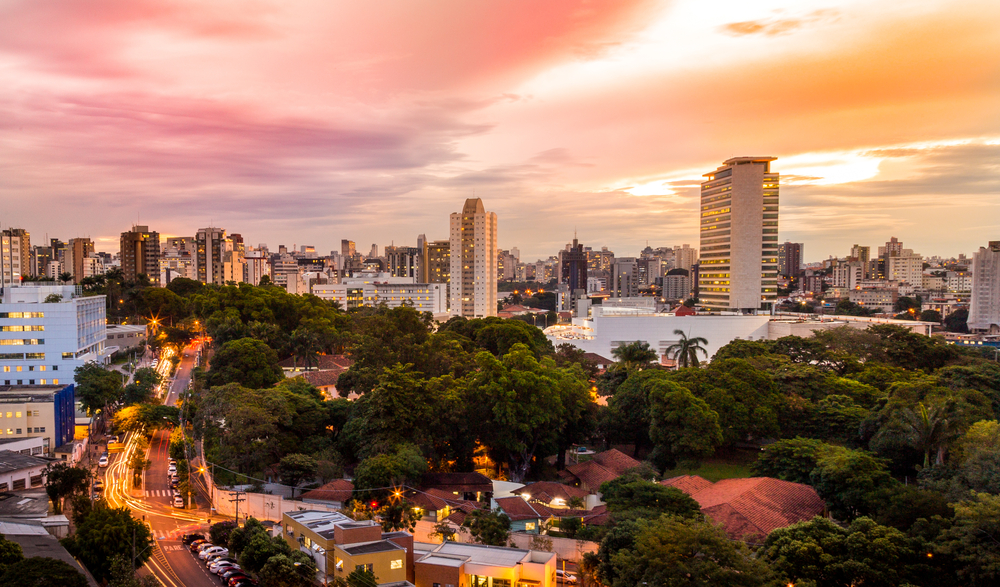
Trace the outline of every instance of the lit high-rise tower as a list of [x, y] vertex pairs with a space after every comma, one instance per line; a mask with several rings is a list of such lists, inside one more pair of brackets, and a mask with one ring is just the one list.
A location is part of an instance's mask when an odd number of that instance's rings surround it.
[[450, 218], [450, 294], [452, 315], [471, 317], [495, 316], [497, 312], [497, 215], [492, 212], [486, 212], [480, 198], [467, 199], [461, 213], [451, 213]]
[[714, 172], [705, 174], [706, 179], [701, 186], [700, 227], [699, 296], [702, 307], [713, 310], [769, 310], [776, 299], [777, 283], [779, 174], [770, 172], [770, 163], [775, 157], [737, 157], [728, 160]]

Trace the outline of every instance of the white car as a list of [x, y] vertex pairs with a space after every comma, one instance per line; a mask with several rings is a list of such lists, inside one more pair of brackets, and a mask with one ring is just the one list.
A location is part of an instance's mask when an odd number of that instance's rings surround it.
[[179, 495], [175, 495], [173, 502], [173, 506], [177, 508], [183, 508], [184, 506], [184, 502], [183, 498]]
[[198, 555], [201, 560], [204, 560], [210, 556], [214, 554], [220, 554], [224, 556], [229, 554], [228, 549], [220, 546], [212, 546], [211, 548], [207, 548], [202, 550]]
[[223, 569], [235, 568], [237, 569], [241, 568], [239, 565], [231, 560], [225, 559], [219, 559], [221, 560], [213, 561], [208, 567], [211, 572], [215, 574], [220, 574]]
[[98, 463], [99, 467], [107, 467], [109, 463], [109, 458], [107, 454], [102, 454], [99, 459]]
[[560, 570], [556, 570], [556, 579], [560, 582], [573, 584], [577, 583], [577, 577], [572, 573]]
[[169, 465], [167, 470], [168, 476], [172, 476], [176, 474], [176, 466], [172, 464], [170, 465]]

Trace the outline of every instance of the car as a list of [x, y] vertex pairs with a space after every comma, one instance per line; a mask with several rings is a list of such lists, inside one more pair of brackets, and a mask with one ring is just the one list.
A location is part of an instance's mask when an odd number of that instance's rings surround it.
[[230, 587], [246, 587], [256, 585], [256, 583], [248, 576], [244, 575], [229, 579], [227, 583]]
[[100, 456], [98, 463], [98, 467], [107, 467], [109, 463], [109, 458], [107, 453], [105, 453]]
[[183, 508], [185, 504], [183, 498], [178, 495], [174, 497], [173, 502], [173, 506], [176, 508]]
[[94, 481], [93, 486], [93, 490], [95, 493], [99, 493], [103, 491], [105, 486], [103, 481], [99, 479], [98, 479]]
[[170, 482], [170, 487], [175, 490], [179, 484], [179, 480], [177, 479], [172, 479]]
[[169, 465], [167, 471], [167, 477], [171, 477], [177, 474], [177, 470], [175, 465]]
[[556, 569], [556, 578], [558, 582], [568, 583], [573, 584], [577, 583], [577, 576], [569, 572], [565, 571]]
[[210, 547], [215, 545], [210, 542], [206, 540], [202, 540], [198, 541], [194, 541], [190, 547], [191, 552], [200, 552], [201, 549]]
[[114, 435], [109, 437], [108, 442], [110, 444], [119, 442], [119, 437], [118, 435]]
[[205, 540], [205, 535], [198, 533], [191, 533], [189, 534], [184, 534], [182, 537], [182, 543], [189, 546], [196, 540]]
[[238, 569], [241, 567], [235, 562], [228, 559], [224, 559], [220, 560], [214, 561], [208, 565], [209, 570], [215, 574], [219, 575], [226, 570], [233, 569]]
[[168, 465], [171, 465], [176, 466], [177, 462], [175, 459], [171, 458], [169, 458], [168, 461]]
[[198, 555], [199, 559], [204, 560], [209, 556], [213, 554], [221, 554], [226, 555], [230, 552], [225, 547], [217, 546], [212, 546], [212, 547], [201, 550]]
[[231, 579], [242, 578], [248, 578], [246, 572], [241, 569], [230, 569], [223, 571], [220, 575], [220, 580], [223, 584], [227, 584]]
[[219, 553], [220, 554], [213, 554], [205, 558], [205, 562], [206, 566], [218, 561], [224, 560], [229, 558], [227, 554], [223, 554]]

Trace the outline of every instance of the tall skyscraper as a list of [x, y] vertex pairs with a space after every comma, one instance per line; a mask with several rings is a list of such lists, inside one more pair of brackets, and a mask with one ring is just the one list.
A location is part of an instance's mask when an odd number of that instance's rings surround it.
[[673, 246], [673, 267], [690, 271], [691, 267], [698, 261], [698, 249], [691, 248], [687, 243], [681, 246]]
[[992, 334], [1000, 334], [1000, 241], [990, 241], [986, 247], [981, 247], [973, 256], [971, 267], [973, 275], [972, 292], [967, 323], [970, 330]]
[[135, 282], [138, 274], [145, 274], [154, 284], [158, 285], [160, 281], [160, 245], [158, 232], [150, 231], [148, 226], [134, 225], [130, 231], [121, 233], [120, 242], [120, 251], [121, 267], [126, 281]]
[[200, 229], [196, 232], [195, 241], [196, 247], [195, 262], [198, 280], [206, 284], [224, 284], [224, 270], [223, 265], [226, 246], [226, 230], [219, 228], [209, 227]]
[[30, 234], [26, 229], [20, 228], [3, 229], [3, 235], [11, 237], [18, 237], [20, 244], [19, 248], [21, 272], [23, 276], [35, 276], [31, 271], [31, 253]]
[[423, 274], [423, 255], [422, 250], [415, 247], [393, 246], [385, 247], [387, 270], [393, 277], [412, 277], [416, 281], [421, 279]]
[[450, 214], [450, 308], [453, 315], [469, 317], [480, 317], [495, 316], [497, 312], [497, 217], [495, 213], [486, 211], [480, 198], [466, 199], [462, 212]]
[[775, 157], [737, 157], [728, 160], [715, 171], [705, 174], [706, 180], [701, 185], [700, 228], [699, 296], [702, 307], [714, 310], [749, 310], [770, 309], [777, 296], [778, 217], [779, 174], [770, 172], [770, 163]]
[[638, 297], [639, 285], [639, 275], [638, 260], [634, 257], [622, 257], [614, 259], [612, 266], [611, 297], [617, 298]]
[[11, 234], [5, 229], [0, 235], [0, 289], [4, 289], [10, 287], [20, 285], [22, 277], [27, 274], [27, 268], [22, 264], [21, 249], [21, 236]]
[[346, 258], [352, 258], [356, 253], [356, 247], [355, 242], [347, 239], [342, 239], [341, 254]]
[[803, 243], [796, 243], [786, 242], [778, 246], [778, 274], [789, 277], [798, 277], [802, 272], [801, 268], [802, 260]]
[[586, 290], [587, 282], [588, 257], [582, 244], [578, 243], [577, 238], [574, 238], [572, 244], [567, 246], [566, 250], [560, 252], [560, 282], [568, 285], [570, 294], [577, 290]]
[[861, 263], [863, 274], [863, 278], [866, 279], [872, 275], [871, 260], [871, 246], [861, 246], [856, 244], [852, 246], [850, 257]]

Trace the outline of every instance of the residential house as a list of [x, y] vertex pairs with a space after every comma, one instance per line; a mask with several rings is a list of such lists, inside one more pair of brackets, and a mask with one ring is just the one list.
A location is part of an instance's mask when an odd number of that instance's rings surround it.
[[698, 476], [682, 476], [664, 480], [661, 484], [679, 488], [698, 502], [703, 513], [716, 523], [722, 525], [728, 536], [733, 539], [750, 540], [761, 539], [774, 530], [824, 514], [826, 510], [825, 502], [821, 499], [813, 488], [806, 485], [766, 477], [720, 480], [714, 484]]
[[493, 494], [493, 483], [487, 476], [476, 472], [461, 472], [457, 473], [427, 473], [422, 477], [421, 489], [425, 491], [435, 489], [457, 496], [460, 500], [474, 501], [488, 503]]
[[414, 548], [418, 550], [414, 566], [416, 587], [556, 587], [556, 555], [552, 553], [466, 543], [445, 542], [439, 545], [415, 544]]
[[494, 499], [496, 507], [511, 519], [511, 532], [523, 532], [539, 534], [545, 524], [554, 518], [552, 511], [543, 504], [529, 501], [521, 496]]
[[301, 495], [301, 500], [306, 503], [312, 503], [329, 505], [335, 508], [343, 508], [352, 499], [354, 487], [351, 481], [343, 479], [338, 479], [325, 484], [315, 489], [306, 492]]
[[[551, 510], [558, 510], [569, 509], [575, 505], [577, 509], [590, 510], [599, 505], [600, 501], [597, 496], [583, 489], [561, 483], [544, 481], [532, 483], [521, 488], [518, 493], [527, 500], [544, 505]], [[579, 504], [574, 502], [579, 499]]]
[[641, 466], [640, 462], [616, 449], [610, 450], [595, 454], [590, 460], [570, 466], [558, 474], [568, 483], [592, 493], [599, 493], [601, 484], [616, 479], [629, 470]]
[[27, 488], [40, 487], [45, 484], [45, 470], [50, 461], [38, 457], [22, 454], [8, 450], [0, 450], [0, 491], [23, 490]]

